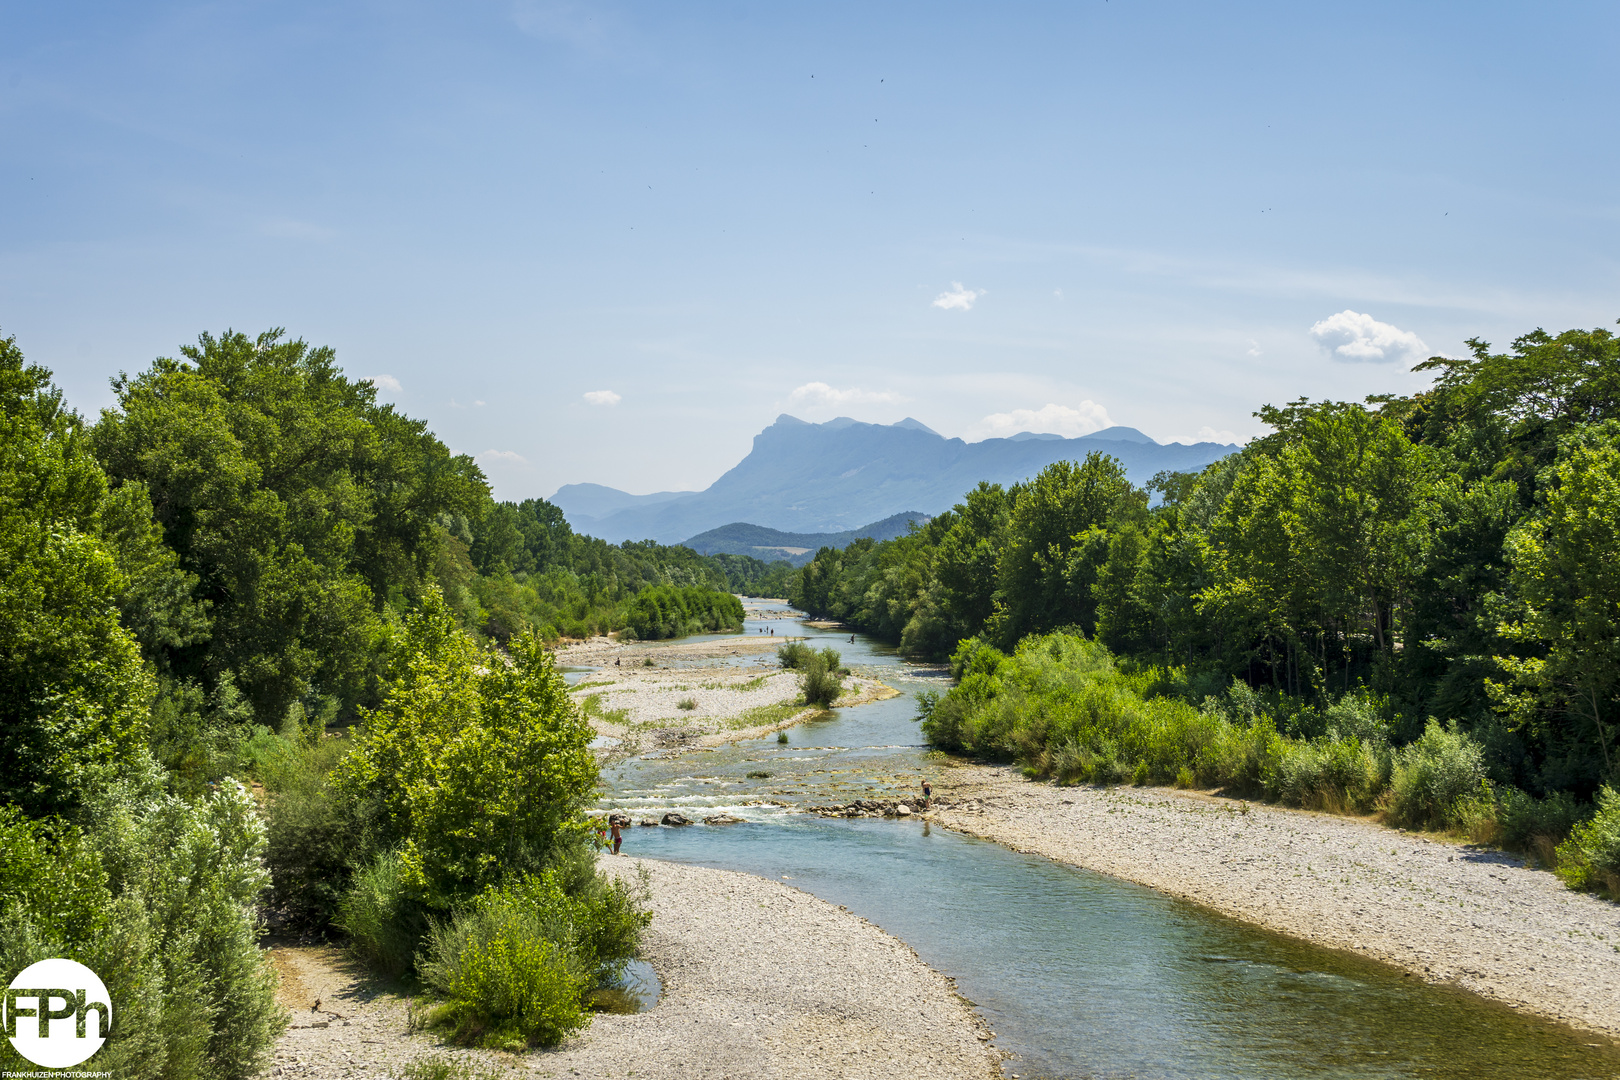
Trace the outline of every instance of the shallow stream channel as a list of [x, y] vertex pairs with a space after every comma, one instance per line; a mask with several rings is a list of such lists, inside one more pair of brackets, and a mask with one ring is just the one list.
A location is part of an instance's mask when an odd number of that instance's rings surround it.
[[767, 629], [837, 648], [855, 672], [880, 678], [903, 694], [791, 728], [785, 744], [774, 736], [713, 749], [648, 754], [605, 767], [602, 806], [641, 816], [676, 808], [693, 818], [724, 812], [746, 819], [745, 825], [627, 828], [623, 854], [736, 870], [773, 878], [850, 909], [909, 944], [925, 962], [951, 977], [991, 1024], [1009, 1076], [1044, 1078], [1585, 1078], [1620, 1076], [1620, 1051], [1464, 993], [1427, 985], [1389, 968], [1260, 930], [1146, 888], [910, 820], [838, 820], [800, 813], [797, 807], [916, 793], [922, 776], [939, 772], [916, 723], [915, 691], [946, 687], [938, 669], [912, 667], [869, 639], [775, 618], [746, 624], [745, 634]]

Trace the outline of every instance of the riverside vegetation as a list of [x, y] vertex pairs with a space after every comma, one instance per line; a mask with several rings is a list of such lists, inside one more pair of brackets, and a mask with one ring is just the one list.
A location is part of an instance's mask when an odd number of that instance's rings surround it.
[[[740, 625], [741, 609], [729, 592], [782, 571], [740, 556], [709, 560], [683, 547], [605, 543], [574, 534], [548, 502], [495, 503], [477, 466], [341, 372], [332, 353], [274, 333], [210, 337], [113, 384], [117, 404], [87, 423], [9, 337], [0, 345], [0, 752], [0, 963], [6, 978], [43, 956], [75, 957], [98, 972], [120, 1005], [96, 1065], [125, 1077], [245, 1077], [257, 1074], [284, 1023], [259, 941], [267, 915], [292, 928], [341, 935], [383, 972], [422, 984], [440, 998], [434, 1017], [454, 1039], [504, 1046], [551, 1042], [588, 1021], [590, 996], [632, 955], [645, 915], [639, 891], [597, 876], [581, 818], [596, 779], [589, 732], [543, 646], [635, 625], [650, 637]], [[8, 1043], [0, 1047], [0, 1068], [27, 1068]]]
[[1131, 485], [1118, 462], [1100, 455], [1054, 465], [1008, 490], [986, 483], [906, 538], [823, 549], [791, 581], [793, 603], [893, 642], [908, 656], [953, 660], [961, 685], [924, 705], [928, 734], [942, 748], [1020, 762], [1034, 775], [1072, 781], [1213, 784], [1295, 805], [1385, 813], [1392, 824], [1453, 831], [1532, 853], [1575, 885], [1620, 894], [1620, 573], [1620, 340], [1601, 330], [1525, 334], [1503, 353], [1476, 339], [1465, 358], [1436, 357], [1417, 366], [1438, 376], [1431, 389], [1410, 397], [1375, 397], [1362, 404], [1300, 400], [1259, 411], [1270, 432], [1198, 474], [1159, 474], [1144, 490]]

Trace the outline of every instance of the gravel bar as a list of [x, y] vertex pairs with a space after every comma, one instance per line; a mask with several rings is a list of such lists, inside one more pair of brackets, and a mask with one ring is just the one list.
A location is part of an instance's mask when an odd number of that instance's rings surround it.
[[653, 919], [640, 952], [663, 980], [663, 996], [653, 1008], [635, 1015], [597, 1014], [588, 1029], [552, 1049], [510, 1054], [443, 1047], [430, 1033], [409, 1033], [405, 1000], [372, 983], [352, 960], [329, 946], [272, 949], [281, 980], [278, 996], [294, 1017], [269, 1070], [271, 1076], [381, 1080], [396, 1075], [408, 1061], [438, 1053], [507, 1076], [717, 1080], [928, 1077], [932, 1080], [985, 1080], [1003, 1075], [990, 1030], [948, 979], [925, 965], [907, 945], [850, 912], [778, 882], [751, 875], [655, 861], [602, 856], [607, 873], [633, 877], [641, 865], [650, 871]]
[[1388, 962], [1432, 982], [1446, 983], [1609, 1038], [1620, 1036], [1620, 906], [1565, 889], [1557, 877], [1505, 852], [1390, 829], [1368, 820], [1293, 810], [1162, 788], [1061, 787], [1026, 780], [1011, 768], [970, 765], [944, 770], [937, 786], [941, 804], [928, 815], [943, 826], [1056, 860], [1130, 880], [1290, 936]]

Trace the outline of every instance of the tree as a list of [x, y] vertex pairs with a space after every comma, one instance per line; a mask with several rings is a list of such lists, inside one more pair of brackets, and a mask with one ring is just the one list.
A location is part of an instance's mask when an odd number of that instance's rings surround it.
[[242, 689], [258, 721], [275, 728], [327, 696], [348, 707], [368, 696], [381, 607], [391, 600], [402, 606], [429, 572], [439, 543], [434, 527], [439, 516], [476, 511], [488, 497], [481, 475], [469, 458], [453, 456], [423, 425], [376, 404], [374, 387], [344, 378], [330, 349], [313, 349], [274, 330], [252, 339], [232, 331], [181, 350], [184, 360], [158, 359], [147, 372], [114, 380], [119, 408], [105, 411], [93, 434], [96, 452], [123, 498], [146, 501], [190, 586], [190, 619], [169, 618], [170, 632], [151, 632], [148, 645], [160, 674], [214, 693], [227, 682]]
[[1007, 527], [1008, 539], [999, 563], [1000, 592], [1005, 599], [1005, 615], [994, 631], [1000, 640], [1012, 644], [1026, 634], [1075, 625], [1092, 634], [1095, 626], [1095, 600], [1090, 589], [1108, 552], [1107, 527], [1117, 520], [1145, 514], [1146, 496], [1127, 481], [1123, 467], [1116, 459], [1092, 451], [1082, 464], [1064, 460], [1050, 465], [1017, 492]]
[[1542, 486], [1547, 500], [1541, 513], [1513, 528], [1506, 545], [1511, 571], [1512, 599], [1507, 602], [1502, 632], [1507, 640], [1531, 647], [1531, 656], [1502, 655], [1495, 658], [1511, 682], [1491, 685], [1497, 701], [1519, 726], [1551, 728], [1540, 733], [1558, 750], [1574, 757], [1571, 780], [1612, 782], [1620, 773], [1620, 636], [1615, 632], [1620, 613], [1620, 423], [1608, 422], [1566, 435], [1559, 457]]
[[153, 688], [133, 636], [120, 624], [118, 602], [127, 584], [109, 547], [96, 535], [107, 483], [89, 450], [78, 416], [65, 409], [47, 370], [26, 363], [13, 338], [0, 339], [0, 523], [0, 689], [0, 800], [18, 805], [31, 816], [68, 812], [94, 791], [144, 762], [146, 711]]
[[336, 790], [363, 810], [358, 816], [375, 823], [374, 847], [398, 848], [407, 885], [429, 907], [443, 911], [501, 881], [540, 871], [574, 826], [596, 783], [597, 769], [589, 745], [593, 731], [570, 697], [549, 653], [532, 633], [513, 640], [508, 657], [481, 648], [458, 627], [436, 590], [428, 590], [393, 650], [386, 697], [364, 720], [353, 750], [332, 773]]

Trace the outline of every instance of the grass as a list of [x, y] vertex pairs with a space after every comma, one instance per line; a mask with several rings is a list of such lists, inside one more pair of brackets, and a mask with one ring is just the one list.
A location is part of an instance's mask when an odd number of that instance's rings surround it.
[[619, 726], [628, 725], [629, 711], [628, 707], [609, 710], [602, 707], [603, 694], [595, 693], [587, 696], [579, 701], [583, 714], [588, 718]]
[[760, 706], [747, 710], [727, 722], [731, 728], [738, 729], [779, 724], [799, 713], [804, 707], [795, 700], [789, 700], [777, 704]]
[[697, 709], [697, 703], [695, 699], [691, 697], [686, 697], [681, 699], [677, 703], [677, 708], [686, 711], [691, 711]]
[[478, 1061], [441, 1054], [432, 1054], [414, 1059], [391, 1074], [394, 1080], [494, 1080], [505, 1075], [503, 1071]]

